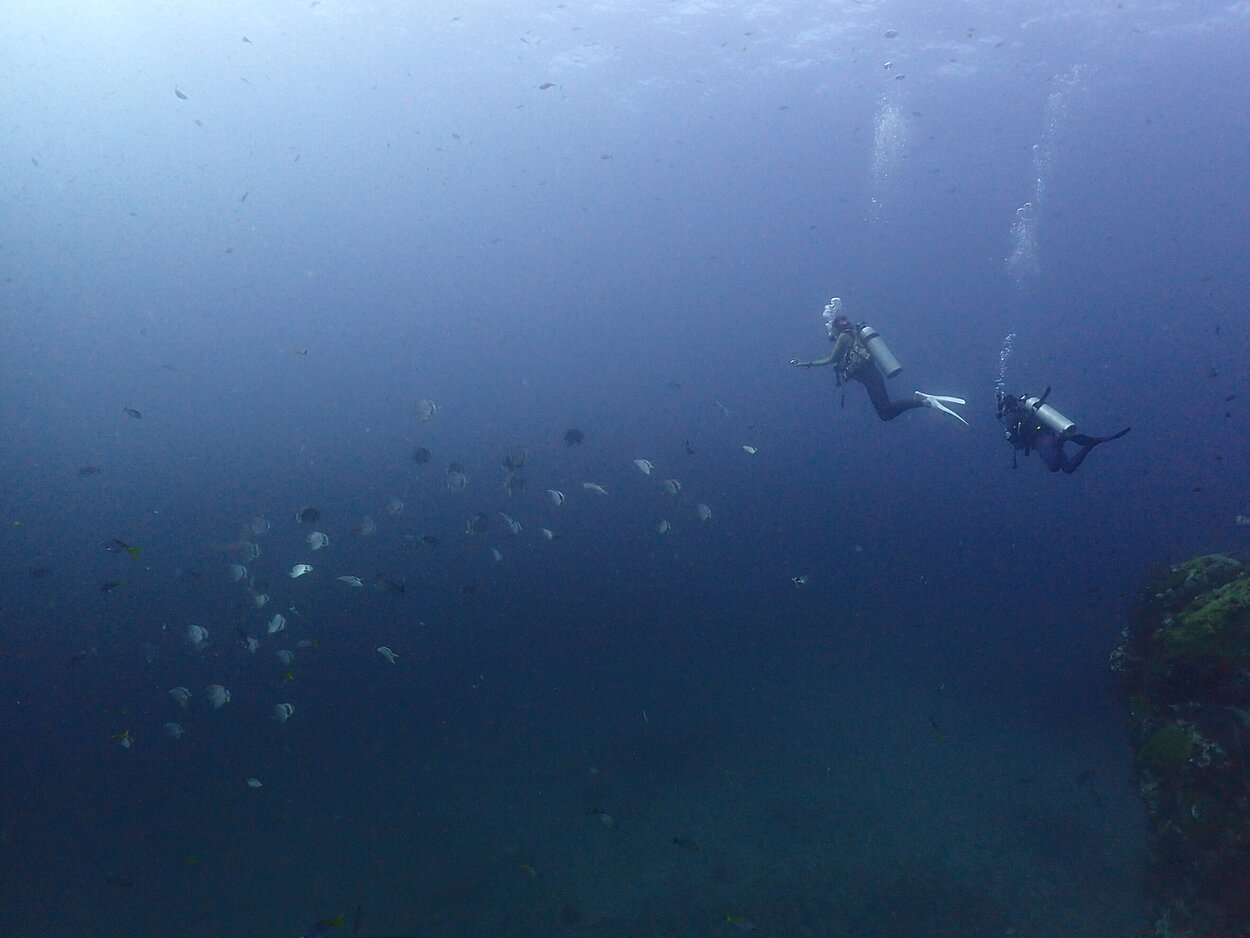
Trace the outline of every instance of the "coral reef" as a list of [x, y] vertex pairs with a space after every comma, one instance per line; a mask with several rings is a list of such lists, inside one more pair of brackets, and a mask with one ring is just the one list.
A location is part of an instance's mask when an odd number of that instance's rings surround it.
[[1156, 934], [1171, 936], [1250, 936], [1250, 715], [1250, 569], [1234, 557], [1213, 553], [1158, 571], [1150, 577], [1111, 656], [1111, 668], [1119, 673], [1136, 757], [1135, 765], [1148, 822], [1153, 884], [1159, 904]]

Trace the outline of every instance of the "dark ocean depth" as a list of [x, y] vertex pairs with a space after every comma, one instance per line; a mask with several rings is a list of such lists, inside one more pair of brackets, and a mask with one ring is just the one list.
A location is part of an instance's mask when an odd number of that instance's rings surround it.
[[[16, 3], [0, 12], [0, 550], [0, 936], [730, 936], [1148, 936], [1157, 913], [1152, 866], [1123, 702], [1107, 660], [1149, 571], [1200, 554], [1248, 547], [1250, 127], [1243, 70], [1250, 18], [1243, 4], [877, 3], [227, 3], [209, 7]], [[831, 352], [822, 312], [833, 296], [849, 319], [875, 327], [905, 368], [884, 383], [894, 399], [943, 394], [969, 425], [930, 407], [879, 420], [860, 382], [793, 365]], [[1130, 434], [1096, 447], [1075, 473], [1048, 472], [1038, 451], [1012, 453], [994, 394], [1043, 394], [1049, 402], [1089, 435]]]

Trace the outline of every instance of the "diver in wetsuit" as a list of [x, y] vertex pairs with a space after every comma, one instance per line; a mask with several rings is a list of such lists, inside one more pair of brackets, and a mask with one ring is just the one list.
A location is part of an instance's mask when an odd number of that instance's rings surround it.
[[917, 391], [911, 400], [891, 400], [881, 371], [891, 378], [902, 368], [875, 331], [862, 323], [855, 326], [847, 316], [837, 313], [841, 301], [835, 297], [825, 309], [826, 324], [833, 347], [828, 356], [815, 360], [791, 360], [796, 367], [834, 365], [837, 386], [841, 387], [848, 380], [856, 380], [865, 386], [872, 404], [881, 420], [888, 421], [909, 410], [921, 407], [931, 407], [948, 414], [966, 425], [968, 421], [946, 405], [967, 403], [963, 398], [932, 395]]
[[[1023, 450], [1026, 456], [1035, 449], [1051, 473], [1062, 471], [1068, 474], [1075, 472], [1095, 446], [1124, 436], [1131, 428], [1127, 427], [1111, 436], [1096, 437], [1078, 433], [1076, 425], [1046, 402], [1051, 389], [1047, 388], [1041, 397], [1026, 395], [1015, 396], [999, 393], [997, 418], [1005, 421], [1005, 435], [1013, 447], [1013, 468], [1017, 467], [1016, 452]], [[1067, 442], [1075, 443], [1079, 448], [1071, 457], [1064, 449]]]

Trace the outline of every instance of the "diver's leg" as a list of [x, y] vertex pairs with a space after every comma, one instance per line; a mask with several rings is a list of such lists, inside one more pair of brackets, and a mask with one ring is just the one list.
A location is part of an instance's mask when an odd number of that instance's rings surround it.
[[[1126, 428], [1113, 435], [1105, 437], [1093, 437], [1083, 434], [1075, 434], [1068, 438], [1082, 448], [1070, 459], [1064, 459], [1063, 471], [1069, 474], [1074, 473], [1094, 447], [1100, 444], [1120, 438], [1127, 434], [1131, 428]], [[1062, 452], [1062, 442], [1059, 448]]]
[[1104, 437], [1095, 437], [1082, 434], [1074, 434], [1066, 438], [1071, 440], [1079, 445], [1092, 447], [1101, 443], [1107, 442], [1121, 438], [1129, 432], [1132, 427], [1128, 427], [1112, 435]]
[[852, 377], [865, 385], [871, 402], [881, 421], [890, 421], [905, 411], [926, 405], [922, 401], [918, 400], [893, 401], [889, 398], [884, 379], [879, 370], [870, 362], [866, 362]]
[[1050, 472], [1054, 473], [1061, 471], [1070, 472], [1073, 470], [1067, 468], [1068, 462], [1063, 449], [1063, 443], [1052, 433], [1038, 433], [1033, 442], [1033, 446]]
[[[1074, 473], [1097, 443], [1103, 441], [1099, 439], [1096, 443], [1083, 444], [1073, 457], [1069, 458], [1063, 456], [1061, 467], [1065, 473], [1070, 474]], [[1062, 442], [1059, 446], [1062, 455]]]

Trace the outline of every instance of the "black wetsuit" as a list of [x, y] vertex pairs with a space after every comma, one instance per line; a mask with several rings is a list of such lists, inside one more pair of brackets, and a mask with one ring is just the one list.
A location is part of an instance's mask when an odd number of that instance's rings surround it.
[[918, 399], [892, 400], [889, 396], [884, 377], [873, 361], [869, 360], [863, 363], [853, 372], [846, 375], [846, 379], [858, 381], [866, 387], [869, 398], [880, 419], [886, 421], [893, 419], [902, 413], [915, 408], [926, 406], [924, 401]]
[[[1000, 404], [1000, 418], [1006, 418], [1006, 437], [1015, 450], [1023, 450], [1026, 456], [1035, 449], [1050, 472], [1062, 471], [1068, 474], [1075, 472], [1096, 445], [1125, 436], [1131, 428], [1126, 428], [1111, 436], [1095, 437], [1080, 433], [1060, 434], [1041, 422], [1032, 408], [1022, 402], [1021, 398], [1005, 397]], [[1068, 456], [1064, 445], [1070, 441], [1080, 447], [1075, 454]]]
[[859, 326], [839, 333], [830, 354], [824, 358], [805, 364], [814, 365], [834, 364], [839, 387], [847, 380], [855, 380], [864, 385], [874, 408], [881, 421], [888, 421], [909, 410], [926, 405], [924, 401], [917, 399], [891, 400], [882, 374], [864, 345], [857, 337]]

